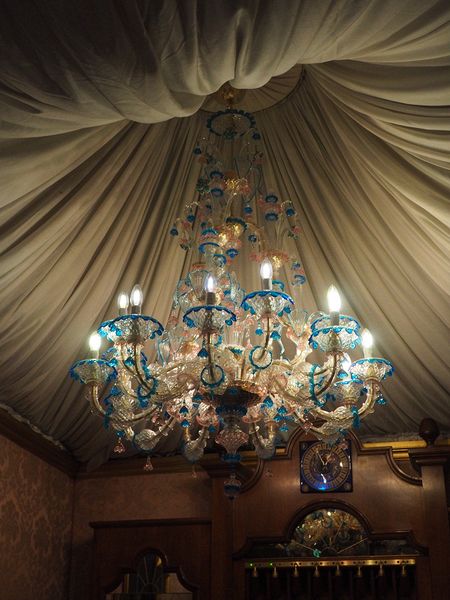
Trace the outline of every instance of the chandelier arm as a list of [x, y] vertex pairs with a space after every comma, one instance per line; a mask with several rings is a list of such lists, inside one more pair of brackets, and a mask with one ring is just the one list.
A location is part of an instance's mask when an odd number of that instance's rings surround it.
[[[146, 381], [142, 377], [138, 367], [137, 355], [137, 351], [136, 344], [133, 344], [134, 352], [134, 360], [136, 369], [134, 370], [126, 364], [123, 355], [123, 348], [122, 344], [120, 348], [121, 356], [121, 361], [126, 371], [132, 376], [137, 378], [140, 384], [149, 392], [150, 392]], [[137, 398], [137, 395], [135, 396], [127, 391], [126, 390], [126, 394], [131, 397]]]
[[153, 447], [157, 445], [161, 438], [165, 433], [167, 429], [169, 429], [176, 420], [175, 417], [171, 417], [168, 421], [161, 426], [155, 433], [154, 441], [154, 445]]
[[153, 416], [153, 414], [157, 412], [158, 408], [153, 405], [134, 415], [130, 418], [125, 421], [120, 421], [114, 418], [114, 413], [110, 415], [111, 421], [115, 421], [117, 423], [126, 423], [126, 426], [130, 426], [146, 418]]
[[91, 390], [89, 397], [92, 410], [101, 416], [105, 416], [106, 412], [101, 405], [99, 398], [99, 386], [94, 384], [89, 386]]
[[245, 379], [244, 378], [246, 367], [246, 360], [244, 355], [243, 357], [241, 369], [241, 380]]
[[169, 373], [180, 366], [179, 364], [175, 364], [168, 368], [161, 367], [161, 372], [165, 374]]
[[147, 397], [151, 394], [151, 390], [150, 390], [146, 381], [143, 377], [141, 372], [140, 371], [137, 353], [137, 345], [135, 344], [133, 345], [134, 353], [134, 359], [136, 374], [138, 380], [142, 386], [146, 389], [148, 393], [146, 397]]
[[274, 382], [279, 391], [282, 396], [287, 397], [296, 402], [300, 401], [307, 401], [309, 400], [314, 401], [314, 399], [323, 394], [333, 383], [336, 376], [337, 370], [337, 355], [335, 352], [333, 355], [333, 365], [332, 369], [331, 374], [328, 380], [319, 392], [314, 394], [314, 397], [311, 395], [307, 396], [303, 396], [300, 394], [296, 396], [293, 395], [283, 388], [281, 384], [275, 378]]
[[[128, 366], [125, 361], [124, 356], [123, 349], [123, 345], [121, 345], [120, 348], [121, 360], [122, 364], [126, 371], [134, 377], [137, 377], [138, 381], [139, 380], [139, 376], [135, 373], [135, 371]], [[134, 344], [133, 343], [134, 349], [135, 363], [136, 365], [136, 348]]]
[[299, 421], [301, 426], [308, 422], [304, 417], [304, 415], [300, 413], [298, 408], [296, 408], [295, 407], [294, 412]]
[[[118, 385], [122, 391], [126, 396], [131, 398], [135, 400], [139, 400], [139, 396], [132, 391], [130, 391], [124, 388], [124, 387], [119, 381]], [[149, 396], [144, 396], [144, 398], [147, 398]]]
[[192, 441], [195, 443], [200, 443], [204, 440], [207, 435], [208, 431], [206, 427], [201, 427], [199, 431], [199, 433], [196, 439], [194, 441], [191, 436], [188, 428], [185, 429], [185, 437], [187, 441]]
[[263, 445], [262, 442], [272, 442], [274, 438], [275, 434], [272, 427], [269, 427], [269, 433], [267, 438], [266, 438], [258, 432], [258, 428], [256, 427], [255, 423], [251, 423], [249, 432], [251, 436], [253, 436], [260, 445]]
[[212, 362], [211, 355], [211, 336], [210, 331], [207, 331], [207, 341], [208, 361], [208, 366], [211, 379], [212, 383], [214, 380], [214, 363]]
[[155, 413], [157, 412], [158, 408], [158, 407], [153, 405], [145, 409], [141, 412], [134, 415], [129, 421], [131, 423], [135, 423], [140, 421], [143, 419], [150, 417]]
[[[366, 399], [364, 403], [358, 410], [358, 415], [363, 418], [367, 415], [365, 414], [372, 412], [376, 397], [377, 389], [376, 381], [370, 380], [364, 384], [369, 387]], [[326, 411], [320, 408], [313, 409], [314, 414], [327, 421], [333, 420], [333, 412]]]
[[[297, 364], [298, 361], [293, 360], [290, 362], [280, 359], [276, 359], [278, 360], [274, 360], [272, 364], [275, 366], [280, 366], [285, 368], [291, 370], [292, 366], [296, 364]], [[315, 377], [323, 374], [328, 372], [331, 368], [325, 366], [321, 369], [315, 371], [314, 376]]]
[[[337, 353], [333, 352], [333, 365], [329, 379], [319, 391], [318, 393], [314, 393], [314, 397], [309, 395], [308, 399], [312, 400], [316, 397], [320, 396], [333, 384], [336, 377], [338, 360], [337, 359]], [[320, 374], [326, 372], [327, 368], [317, 373]], [[314, 375], [315, 377], [315, 372]]]
[[186, 443], [192, 441], [192, 438], [188, 427], [184, 429], [184, 433], [183, 436]]
[[261, 360], [264, 356], [266, 354], [267, 350], [270, 340], [270, 316], [266, 314], [266, 335], [264, 345], [261, 349], [261, 351], [259, 355], [258, 360]]
[[358, 411], [359, 416], [364, 418], [367, 415], [365, 414], [373, 412], [373, 408], [375, 403], [377, 394], [379, 390], [379, 386], [376, 380], [371, 379], [364, 382], [364, 384], [368, 389], [365, 401], [364, 402]]
[[[96, 384], [91, 386], [90, 403], [92, 408], [101, 416], [106, 416], [106, 412], [101, 405], [98, 392], [99, 388]], [[157, 407], [152, 406], [135, 415], [130, 419], [127, 420], [127, 423], [131, 424], [150, 416], [157, 411]], [[114, 415], [111, 415], [111, 419], [114, 420]]]

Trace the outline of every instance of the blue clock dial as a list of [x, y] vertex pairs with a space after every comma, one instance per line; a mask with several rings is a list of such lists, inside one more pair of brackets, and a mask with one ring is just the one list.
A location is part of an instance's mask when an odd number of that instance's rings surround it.
[[303, 444], [303, 450], [301, 460], [301, 487], [302, 491], [333, 491], [343, 488], [343, 491], [350, 491], [351, 487], [349, 481], [351, 473], [351, 457], [347, 443], [344, 445], [330, 446], [323, 442], [317, 442], [309, 445]]

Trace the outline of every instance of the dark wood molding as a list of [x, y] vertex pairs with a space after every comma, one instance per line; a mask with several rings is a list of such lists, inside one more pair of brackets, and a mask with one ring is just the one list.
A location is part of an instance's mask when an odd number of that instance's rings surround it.
[[450, 464], [450, 447], [446, 446], [430, 446], [423, 448], [416, 448], [409, 451], [410, 460], [414, 468], [420, 473], [423, 466], [440, 466], [445, 467]]
[[123, 574], [135, 572], [140, 559], [147, 551], [155, 552], [162, 559], [164, 572], [176, 572], [180, 580], [187, 589], [191, 590], [196, 600], [205, 600], [210, 597], [210, 566], [211, 520], [184, 517], [183, 519], [167, 519], [97, 522], [89, 523], [94, 530], [94, 557], [91, 599], [96, 600], [105, 600], [105, 594], [115, 589], [122, 579]]
[[427, 521], [428, 535], [428, 541], [430, 560], [431, 586], [433, 598], [450, 598], [450, 557], [449, 553], [450, 541], [450, 528], [448, 518], [448, 507], [446, 493], [446, 486], [448, 479], [448, 469], [450, 462], [450, 447], [433, 446], [431, 441], [426, 448], [416, 448], [409, 451], [412, 466], [421, 473], [423, 489], [423, 518]]
[[[145, 457], [140, 456], [110, 460], [91, 472], [83, 464], [79, 469], [77, 479], [89, 479], [113, 477], [122, 477], [138, 475], [145, 475], [150, 477], [154, 474], [179, 473], [191, 472], [193, 467], [182, 455], [161, 457], [152, 457], [153, 470], [148, 472], [143, 469], [146, 461]], [[205, 470], [210, 476], [225, 477], [230, 474], [230, 467], [221, 458], [220, 453], [206, 454], [194, 467], [200, 472]], [[254, 450], [241, 453], [242, 459], [241, 463], [237, 468], [238, 475], [242, 480], [253, 476], [253, 470], [258, 464], [258, 459]]]
[[8, 412], [0, 409], [0, 434], [24, 449], [34, 455], [73, 478], [75, 477], [80, 467], [80, 463], [74, 459], [70, 453], [65, 451], [34, 431], [30, 426], [13, 418]]
[[[422, 482], [420, 476], [415, 476], [408, 473], [401, 469], [395, 458], [393, 448], [389, 445], [377, 447], [372, 447], [366, 448], [353, 431], [349, 431], [347, 435], [352, 441], [357, 455], [381, 455], [385, 456], [387, 463], [392, 471], [397, 477], [410, 484], [420, 486]], [[291, 436], [288, 443], [284, 449], [279, 449], [271, 461], [291, 460], [296, 445], [302, 441], [313, 441], [317, 439], [313, 434], [304, 432], [300, 427]], [[263, 474], [265, 461], [257, 459], [257, 463], [252, 475], [245, 483], [241, 489], [241, 493], [250, 489], [257, 483]], [[440, 446], [440, 448], [448, 448], [448, 446]]]
[[132, 528], [154, 526], [169, 526], [192, 525], [211, 525], [211, 519], [187, 518], [175, 518], [173, 519], [128, 520], [110, 521], [100, 521], [90, 522], [89, 526], [94, 529]]
[[398, 540], [405, 540], [422, 555], [428, 555], [428, 548], [418, 543], [412, 530], [398, 530], [392, 531], [378, 530], [374, 530], [366, 516], [352, 504], [341, 500], [333, 499], [328, 500], [320, 500], [311, 502], [303, 506], [293, 515], [286, 526], [283, 535], [271, 537], [249, 537], [241, 548], [233, 554], [233, 560], [239, 560], [246, 557], [254, 544], [263, 543], [285, 543], [290, 541], [293, 537], [295, 528], [302, 519], [312, 512], [329, 508], [335, 508], [350, 513], [362, 524], [366, 531], [369, 539], [374, 541], [387, 539]]

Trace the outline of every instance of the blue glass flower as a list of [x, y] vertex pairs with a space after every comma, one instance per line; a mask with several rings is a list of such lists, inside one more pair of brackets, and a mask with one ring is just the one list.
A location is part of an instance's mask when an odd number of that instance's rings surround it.
[[234, 248], [229, 248], [231, 249], [226, 250], [226, 255], [233, 259], [239, 254], [238, 250]]

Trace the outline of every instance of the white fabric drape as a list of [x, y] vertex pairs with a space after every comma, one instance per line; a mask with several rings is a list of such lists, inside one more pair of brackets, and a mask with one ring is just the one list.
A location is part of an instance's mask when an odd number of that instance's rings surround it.
[[[373, 330], [380, 352], [395, 363], [397, 372], [385, 389], [390, 402], [367, 420], [361, 432], [376, 434], [416, 431], [422, 416], [433, 416], [444, 429], [450, 429], [450, 404], [448, 394], [448, 216], [450, 128], [449, 10], [447, 1], [353, 1], [111, 2], [2, 2], [0, 61], [0, 230], [1, 272], [0, 304], [2, 331], [0, 400], [65, 445], [81, 460], [105, 459], [111, 440], [66, 374], [71, 363], [85, 353], [85, 338], [101, 319], [114, 315], [115, 293], [139, 280], [146, 293], [145, 311], [165, 322], [175, 281], [187, 268], [187, 258], [167, 232], [185, 202], [193, 197], [197, 172], [191, 153], [206, 116], [198, 109], [206, 96], [230, 79], [237, 87], [258, 87], [299, 63], [306, 64], [306, 80], [287, 100], [256, 115], [266, 144], [269, 177], [282, 196], [291, 198], [299, 212], [303, 232], [298, 245], [309, 279], [301, 294], [306, 309], [322, 308], [326, 287], [334, 281], [344, 293], [347, 308]], [[175, 449], [176, 438], [165, 450]]]

